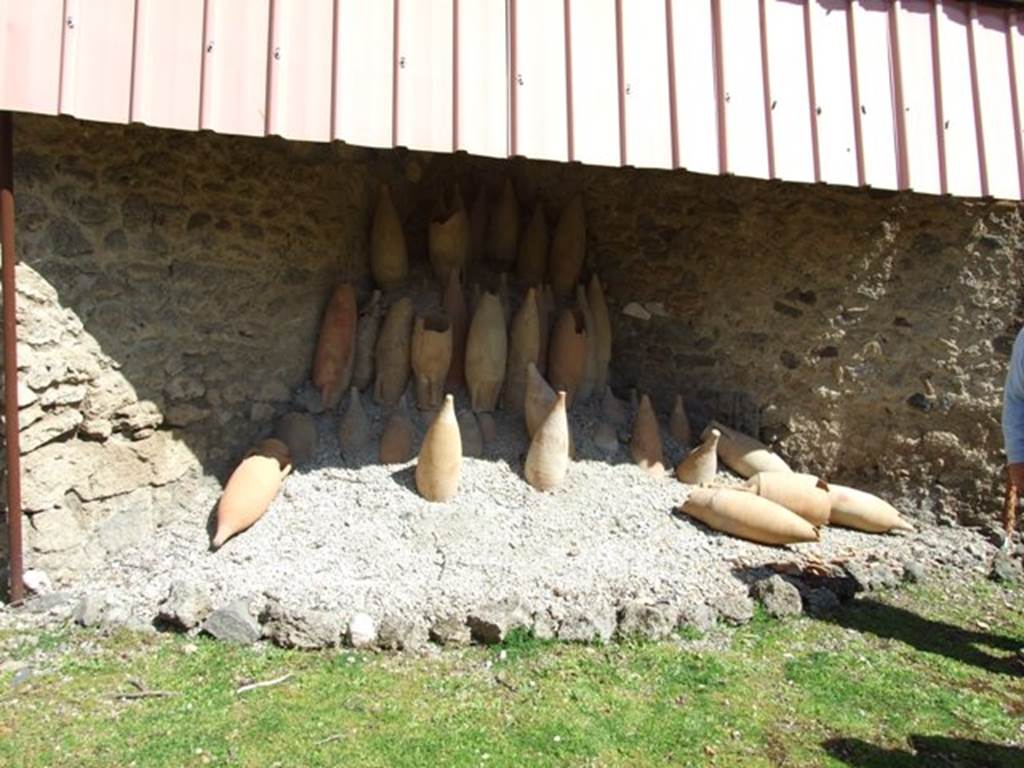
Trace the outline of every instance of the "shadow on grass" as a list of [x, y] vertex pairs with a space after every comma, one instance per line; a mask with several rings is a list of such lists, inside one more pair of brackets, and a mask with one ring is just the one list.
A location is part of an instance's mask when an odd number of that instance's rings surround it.
[[956, 766], [960, 768], [1018, 768], [1024, 764], [1024, 749], [953, 737], [912, 735], [908, 738], [910, 751], [898, 748], [884, 748], [856, 738], [836, 738], [825, 741], [822, 746], [830, 756], [846, 765], [861, 768], [932, 768], [936, 766]]
[[1023, 639], [987, 632], [968, 630], [954, 625], [928, 619], [908, 610], [869, 599], [863, 599], [822, 619], [846, 628], [905, 643], [920, 651], [943, 656], [997, 674], [1018, 675], [1022, 673], [1019, 663], [1013, 656], [999, 657], [983, 650], [980, 645], [1013, 653], [1024, 643]]

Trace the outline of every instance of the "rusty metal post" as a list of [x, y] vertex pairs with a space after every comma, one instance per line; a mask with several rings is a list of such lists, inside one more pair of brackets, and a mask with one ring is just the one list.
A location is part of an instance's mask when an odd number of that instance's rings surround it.
[[7, 528], [10, 581], [9, 588], [10, 603], [20, 603], [24, 597], [22, 535], [21, 483], [19, 425], [15, 272], [16, 259], [14, 226], [15, 222], [13, 176], [13, 114], [4, 110], [0, 114], [0, 248], [2, 262], [4, 394], [7, 506]]

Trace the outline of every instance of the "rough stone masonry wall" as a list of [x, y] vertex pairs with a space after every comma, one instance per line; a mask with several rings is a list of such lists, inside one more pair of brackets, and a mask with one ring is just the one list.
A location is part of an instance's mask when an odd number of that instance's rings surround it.
[[[716, 414], [771, 441], [795, 466], [895, 495], [902, 509], [927, 519], [979, 522], [999, 514], [1003, 453], [999, 422], [1004, 374], [1015, 335], [1024, 317], [1024, 229], [1019, 204], [657, 171], [642, 172], [541, 163], [515, 163], [514, 176], [525, 211], [540, 200], [550, 220], [576, 190], [585, 194], [588, 228], [588, 268], [600, 273], [615, 310], [614, 383], [649, 390], [666, 418], [676, 391], [681, 392], [696, 423]], [[502, 163], [465, 160], [463, 171], [494, 182], [506, 170]], [[626, 316], [620, 310], [631, 301], [654, 310], [649, 321]]]
[[[406, 223], [413, 262], [423, 265], [426, 215], [441, 185], [460, 178], [468, 201], [481, 183], [495, 190], [509, 172], [521, 198], [524, 225], [535, 201], [543, 202], [551, 224], [572, 192], [583, 191], [588, 214], [588, 267], [603, 277], [615, 315], [615, 385], [650, 390], [665, 413], [675, 391], [682, 390], [697, 423], [715, 412], [761, 433], [798, 466], [899, 494], [921, 514], [975, 519], [995, 513], [1000, 450], [998, 414], [1003, 372], [1022, 311], [1019, 251], [1024, 228], [1017, 206], [686, 174], [369, 150], [18, 116], [16, 166], [22, 434], [28, 561], [61, 580], [153, 532], [174, 516], [205, 514], [189, 505], [197, 483], [218, 483], [242, 450], [297, 398], [308, 374], [321, 308], [336, 279], [352, 279], [367, 296], [366, 239], [378, 184], [388, 180]], [[622, 316], [623, 305], [636, 301], [655, 311], [649, 321]]]
[[254, 437], [266, 432], [308, 376], [320, 316], [329, 291], [339, 278], [355, 280], [367, 294], [365, 243], [380, 179], [395, 183], [399, 205], [414, 208], [402, 199], [404, 174], [416, 172], [416, 163], [401, 153], [85, 123], [71, 120], [18, 116], [15, 145], [20, 393], [27, 562], [61, 580], [155, 531], [172, 516], [206, 514], [189, 506], [195, 483], [216, 483]]

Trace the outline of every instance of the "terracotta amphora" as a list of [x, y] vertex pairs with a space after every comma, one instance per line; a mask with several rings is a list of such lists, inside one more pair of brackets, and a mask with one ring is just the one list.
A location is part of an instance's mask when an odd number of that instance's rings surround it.
[[350, 283], [343, 283], [336, 288], [329, 302], [323, 318], [314, 361], [312, 379], [314, 385], [320, 390], [323, 409], [336, 408], [342, 394], [350, 386], [353, 370], [358, 312], [355, 291]]
[[442, 304], [451, 325], [452, 345], [451, 358], [446, 379], [448, 389], [452, 390], [463, 384], [465, 380], [465, 348], [468, 329], [468, 315], [463, 291], [458, 273], [453, 271], [450, 275], [443, 299]]
[[679, 463], [676, 469], [676, 477], [681, 482], [695, 485], [712, 482], [717, 474], [717, 447], [721, 432], [717, 429], [712, 429], [704, 441]]
[[517, 263], [517, 275], [522, 282], [528, 285], [540, 284], [544, 281], [547, 271], [547, 259], [549, 247], [549, 241], [547, 225], [542, 205], [538, 202], [535, 206], [532, 216], [519, 244]]
[[589, 281], [587, 289], [587, 300], [593, 320], [596, 340], [597, 366], [595, 384], [595, 392], [603, 392], [607, 385], [612, 351], [612, 337], [610, 317], [603, 290], [598, 276], [594, 273]]
[[370, 421], [362, 405], [358, 388], [352, 387], [350, 391], [349, 403], [345, 413], [339, 421], [338, 430], [339, 443], [342, 454], [346, 459], [350, 459], [369, 441], [371, 426]]
[[821, 526], [827, 524], [829, 520], [830, 506], [829, 493], [817, 485], [806, 481], [802, 476], [792, 472], [759, 472], [749, 478], [745, 486], [761, 497], [775, 502], [795, 513], [815, 526]]
[[483, 442], [485, 452], [487, 447], [492, 444], [497, 440], [498, 430], [497, 423], [494, 417], [493, 413], [485, 412], [476, 414]]
[[528, 364], [526, 381], [524, 389], [524, 401], [523, 408], [528, 435], [531, 439], [556, 402], [556, 393], [541, 376], [535, 364]]
[[[527, 364], [527, 377], [524, 395], [523, 413], [528, 436], [532, 438], [554, 405], [557, 399], [556, 393], [540, 373], [535, 365]], [[569, 433], [569, 452], [570, 458], [574, 459], [576, 455], [573, 434], [570, 426]]]
[[571, 297], [583, 266], [585, 253], [586, 229], [584, 209], [581, 195], [575, 195], [562, 211], [553, 234], [548, 265], [548, 275], [555, 296], [562, 299]]
[[804, 484], [808, 487], [819, 488], [827, 492], [830, 488], [830, 485], [826, 479], [817, 475], [809, 473], [797, 472], [794, 471], [789, 473], [798, 481]]
[[514, 264], [516, 258], [519, 226], [519, 206], [514, 187], [510, 179], [506, 179], [499, 199], [491, 214], [488, 229], [488, 249], [491, 260], [500, 268], [505, 269]]
[[397, 404], [408, 383], [410, 371], [411, 335], [414, 318], [414, 309], [412, 300], [405, 296], [389, 308], [376, 343], [375, 352], [376, 378], [374, 388], [374, 399], [379, 404], [391, 407]]
[[669, 432], [672, 438], [682, 447], [689, 447], [692, 440], [692, 432], [688, 417], [686, 413], [682, 396], [677, 394], [675, 399], [674, 406], [669, 421]]
[[498, 280], [498, 289], [497, 293], [501, 306], [506, 328], [510, 328], [512, 318], [510, 292], [508, 282], [508, 273], [500, 273]]
[[458, 186], [456, 185], [453, 202], [430, 221], [428, 229], [428, 253], [436, 277], [442, 286], [447, 285], [451, 271], [462, 271], [467, 263], [470, 246], [470, 228], [469, 217], [465, 209]]
[[410, 363], [415, 379], [416, 400], [418, 409], [434, 409], [440, 407], [445, 391], [445, 383], [452, 356], [453, 338], [451, 323], [443, 314], [417, 318], [413, 331]]
[[455, 494], [458, 488], [462, 456], [461, 438], [452, 395], [448, 394], [441, 409], [425, 435], [417, 461], [415, 473], [416, 487], [421, 496], [430, 501], [441, 502], [451, 499]]
[[523, 409], [527, 376], [527, 365], [538, 363], [539, 347], [539, 320], [536, 292], [535, 288], [530, 288], [521, 306], [513, 319], [509, 336], [509, 344], [503, 401], [505, 409], [517, 413]]
[[360, 312], [356, 330], [356, 346], [352, 379], [351, 383], [361, 391], [365, 391], [374, 381], [374, 368], [375, 346], [380, 326], [382, 312], [380, 291], [375, 289], [371, 298]]
[[550, 289], [547, 285], [538, 285], [536, 289], [535, 296], [538, 314], [538, 331], [539, 337], [537, 367], [542, 375], [546, 372], [551, 327], [554, 321], [553, 311], [548, 305], [546, 297]]
[[613, 454], [617, 452], [619, 448], [619, 442], [618, 433], [616, 427], [607, 421], [601, 420], [597, 425], [594, 431], [593, 438], [594, 445], [605, 454]]
[[291, 412], [282, 416], [277, 423], [273, 436], [287, 446], [291, 457], [296, 465], [304, 465], [312, 461], [316, 454], [318, 439], [318, 433], [315, 421], [310, 414], [302, 412]]
[[611, 424], [617, 426], [625, 426], [628, 421], [628, 413], [627, 404], [615, 396], [610, 387], [606, 385], [601, 405], [602, 416]]
[[702, 440], [711, 428], [717, 428], [722, 433], [718, 445], [718, 457], [730, 468], [746, 479], [760, 471], [774, 471], [785, 472], [792, 471], [784, 460], [759, 441], [736, 430], [730, 428], [716, 421], [711, 421], [702, 435]]
[[385, 291], [401, 286], [408, 278], [408, 260], [405, 237], [400, 219], [392, 201], [389, 185], [382, 183], [372, 226], [370, 242], [370, 267], [375, 283]]
[[721, 487], [694, 487], [680, 509], [713, 529], [741, 538], [768, 545], [780, 545], [818, 540], [818, 530], [807, 521], [776, 503], [748, 491]]
[[504, 378], [507, 360], [507, 338], [503, 312], [497, 295], [487, 292], [481, 296], [468, 331], [466, 349], [466, 380], [470, 396], [472, 409], [477, 413], [493, 411], [497, 404]]
[[216, 518], [217, 522], [216, 531], [211, 543], [214, 549], [220, 548], [230, 537], [248, 528], [261, 518], [277, 494], [284, 479], [291, 470], [292, 464], [287, 446], [278, 439], [268, 439], [262, 441], [249, 451], [228, 479], [217, 507]]
[[578, 285], [576, 291], [576, 306], [583, 316], [586, 333], [586, 350], [584, 372], [579, 384], [576, 395], [576, 401], [588, 401], [594, 394], [598, 366], [595, 323], [587, 301], [585, 289], [582, 285]]
[[477, 417], [471, 410], [459, 411], [457, 419], [461, 438], [463, 456], [478, 458], [482, 457], [484, 452], [484, 441]]
[[631, 440], [631, 452], [634, 462], [650, 474], [654, 476], [660, 476], [664, 474], [665, 469], [662, 443], [657, 418], [648, 395], [644, 394], [641, 399], [634, 422]]
[[566, 409], [566, 392], [559, 391], [554, 405], [532, 438], [524, 466], [524, 474], [528, 483], [539, 491], [547, 491], [557, 486], [564, 480], [569, 464], [569, 433]]
[[544, 283], [542, 292], [545, 311], [549, 319], [549, 323], [553, 323], [555, 319], [557, 304], [553, 290], [550, 283]]
[[893, 530], [914, 531], [914, 526], [901, 517], [899, 512], [890, 504], [877, 496], [860, 490], [830, 483], [828, 493], [830, 501], [829, 523], [870, 533], [885, 533]]
[[467, 263], [483, 260], [486, 246], [487, 224], [487, 195], [485, 186], [481, 186], [478, 190], [470, 215], [470, 245]]
[[475, 282], [469, 286], [467, 294], [468, 298], [467, 305], [468, 317], [471, 319], [475, 313], [477, 307], [483, 292], [479, 283]]
[[567, 392], [567, 407], [572, 407], [578, 389], [586, 370], [587, 339], [583, 314], [577, 309], [565, 309], [559, 317], [552, 332], [549, 345], [548, 364], [548, 378], [553, 388]]
[[398, 464], [407, 462], [412, 458], [415, 439], [415, 429], [409, 417], [404, 394], [398, 406], [390, 416], [380, 439], [379, 454], [380, 464]]

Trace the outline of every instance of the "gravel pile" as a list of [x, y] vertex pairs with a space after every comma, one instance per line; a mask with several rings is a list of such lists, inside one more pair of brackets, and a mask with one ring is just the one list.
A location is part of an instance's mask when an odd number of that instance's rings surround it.
[[[67, 594], [74, 601], [89, 593], [88, 622], [149, 625], [169, 608], [160, 605], [176, 581], [178, 594], [200, 593], [182, 612], [189, 615], [232, 606], [272, 627], [289, 626], [285, 644], [303, 645], [294, 628], [311, 615], [342, 643], [354, 616], [361, 642], [369, 626], [379, 630], [382, 645], [411, 648], [430, 636], [439, 641], [463, 642], [469, 625], [480, 638], [521, 623], [539, 635], [581, 640], [609, 638], [618, 627], [656, 635], [680, 623], [706, 628], [716, 619], [741, 623], [751, 615], [750, 585], [778, 569], [793, 574], [809, 564], [823, 564], [860, 589], [893, 584], [940, 567], [986, 571], [996, 549], [977, 530], [931, 527], [909, 535], [874, 536], [836, 528], [823, 528], [821, 542], [782, 548], [765, 547], [724, 536], [672, 511], [684, 499], [687, 487], [670, 477], [652, 478], [630, 463], [627, 443], [608, 456], [592, 442], [600, 411], [596, 403], [578, 407], [571, 417], [578, 455], [564, 484], [551, 494], [534, 491], [522, 478], [522, 463], [528, 444], [520, 417], [497, 412], [498, 439], [487, 446], [484, 459], [464, 458], [459, 494], [448, 504], [427, 503], [414, 492], [414, 464], [377, 466], [376, 442], [387, 416], [369, 402], [363, 404], [374, 424], [374, 440], [358, 455], [341, 460], [336, 432], [338, 415], [318, 414], [319, 446], [315, 461], [294, 471], [262, 520], [215, 552], [209, 551], [209, 518], [217, 499], [217, 485], [192, 500], [195, 517], [163, 527], [152, 541], [120, 553]], [[414, 413], [421, 438], [431, 415]], [[682, 449], [669, 443], [666, 458], [677, 462]], [[176, 622], [184, 628], [199, 625], [201, 617]], [[804, 594], [809, 609], [822, 598]], [[245, 626], [246, 637], [259, 630]]]

